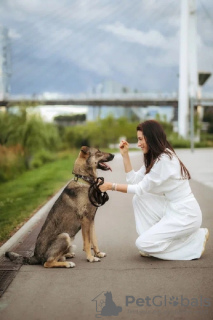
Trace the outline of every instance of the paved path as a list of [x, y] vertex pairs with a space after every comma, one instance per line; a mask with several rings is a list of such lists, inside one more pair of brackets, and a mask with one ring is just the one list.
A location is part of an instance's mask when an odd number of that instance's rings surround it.
[[[77, 264], [75, 269], [46, 269], [41, 266], [22, 266], [14, 280], [0, 300], [0, 320], [38, 320], [75, 319], [88, 320], [97, 318], [110, 319], [142, 319], [159, 320], [164, 319], [211, 320], [213, 316], [213, 261], [212, 257], [213, 241], [211, 236], [202, 259], [191, 261], [162, 261], [157, 259], [140, 257], [134, 244], [137, 236], [135, 226], [131, 201], [132, 195], [109, 192], [110, 200], [103, 207], [99, 209], [96, 218], [96, 228], [101, 250], [107, 252], [107, 256], [99, 263], [88, 263], [85, 259], [85, 255], [82, 251], [82, 241], [80, 232], [74, 241], [77, 246], [76, 257], [73, 261]], [[189, 150], [179, 150], [178, 153], [180, 157], [187, 166], [195, 180], [191, 180], [191, 185], [203, 211], [203, 225], [213, 231], [212, 213], [213, 203], [213, 188], [211, 188], [213, 169], [213, 150], [198, 150], [192, 156]], [[125, 182], [121, 157], [118, 154], [112, 164], [113, 172], [104, 172], [105, 180], [120, 182]], [[113, 301], [116, 305], [115, 311], [119, 312], [117, 316], [100, 315], [105, 300], [106, 291], [111, 292]], [[133, 152], [131, 157], [135, 168], [139, 169], [141, 154]]]

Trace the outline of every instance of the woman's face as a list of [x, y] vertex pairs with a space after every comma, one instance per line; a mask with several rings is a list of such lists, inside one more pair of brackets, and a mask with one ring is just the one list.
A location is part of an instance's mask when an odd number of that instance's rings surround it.
[[149, 148], [146, 142], [145, 137], [144, 137], [142, 132], [141, 131], [137, 131], [138, 147], [141, 148], [142, 151], [145, 155], [149, 150]]

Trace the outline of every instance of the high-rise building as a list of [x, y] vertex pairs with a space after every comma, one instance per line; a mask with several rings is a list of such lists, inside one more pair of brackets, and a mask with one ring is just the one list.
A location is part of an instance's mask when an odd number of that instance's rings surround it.
[[2, 26], [0, 26], [0, 100], [7, 98], [10, 92], [10, 86], [11, 66], [10, 45], [10, 44], [8, 32], [8, 29]]

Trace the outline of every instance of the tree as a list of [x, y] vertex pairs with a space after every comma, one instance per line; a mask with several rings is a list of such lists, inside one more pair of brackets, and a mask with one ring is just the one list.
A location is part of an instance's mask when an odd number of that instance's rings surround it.
[[35, 153], [42, 149], [53, 150], [51, 151], [58, 150], [61, 142], [57, 128], [54, 124], [45, 123], [42, 119], [39, 114], [28, 113], [26, 107], [21, 106], [18, 110], [15, 115], [10, 113], [2, 114], [0, 116], [0, 124], [1, 128], [0, 135], [0, 142], [2, 145], [9, 146], [21, 145], [23, 149], [24, 153], [25, 164], [27, 168], [29, 168], [31, 159]]

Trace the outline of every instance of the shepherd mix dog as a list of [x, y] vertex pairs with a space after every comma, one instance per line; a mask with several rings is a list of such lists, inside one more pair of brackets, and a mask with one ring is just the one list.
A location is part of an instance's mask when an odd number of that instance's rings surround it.
[[[11, 260], [18, 260], [26, 264], [42, 264], [45, 268], [60, 267], [72, 268], [76, 265], [72, 262], [65, 260], [74, 256], [72, 242], [78, 231], [82, 228], [83, 244], [83, 249], [86, 253], [87, 260], [90, 262], [95, 262], [106, 256], [105, 252], [100, 252], [98, 246], [94, 226], [94, 220], [98, 205], [96, 206], [90, 201], [89, 192], [91, 184], [97, 181], [97, 176], [96, 169], [107, 170], [111, 170], [110, 166], [105, 163], [111, 161], [115, 156], [111, 154], [102, 152], [95, 148], [91, 148], [83, 146], [74, 164], [73, 173], [76, 177], [70, 181], [54, 204], [49, 213], [37, 238], [33, 257], [25, 257], [13, 252], [6, 252], [5, 255]], [[90, 252], [92, 247], [94, 255]]]

